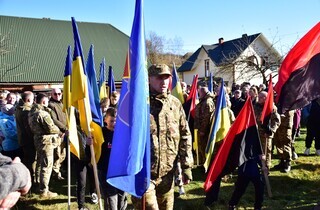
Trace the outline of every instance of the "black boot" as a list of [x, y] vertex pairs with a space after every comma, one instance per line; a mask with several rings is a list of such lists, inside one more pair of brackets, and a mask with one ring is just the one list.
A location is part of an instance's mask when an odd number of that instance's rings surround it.
[[282, 158], [279, 163], [279, 164], [274, 166], [273, 169], [278, 170], [283, 170], [284, 168], [285, 162]]
[[291, 165], [290, 160], [286, 160], [284, 165], [283, 172], [287, 173], [290, 172], [291, 168]]

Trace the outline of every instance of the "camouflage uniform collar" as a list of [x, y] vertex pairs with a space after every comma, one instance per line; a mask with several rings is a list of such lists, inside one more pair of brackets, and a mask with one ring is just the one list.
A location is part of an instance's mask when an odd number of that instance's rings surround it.
[[165, 93], [160, 93], [162, 94], [156, 93], [154, 93], [150, 92], [150, 96], [154, 98], [162, 99], [163, 98], [167, 98], [169, 94], [169, 92]]
[[45, 107], [43, 105], [39, 104], [34, 104], [34, 107], [37, 109], [41, 110], [45, 110]]
[[210, 97], [214, 98], [214, 97], [209, 90], [204, 97], [200, 99], [201, 101], [206, 99]]

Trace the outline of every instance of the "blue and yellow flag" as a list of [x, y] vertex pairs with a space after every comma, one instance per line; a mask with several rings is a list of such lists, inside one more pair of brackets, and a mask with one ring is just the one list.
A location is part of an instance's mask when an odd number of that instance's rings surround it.
[[106, 88], [106, 83], [105, 66], [105, 59], [104, 57], [100, 65], [100, 71], [99, 88], [99, 92], [100, 90], [99, 94], [100, 100], [104, 98], [107, 98], [108, 96]]
[[115, 187], [137, 197], [141, 197], [149, 187], [150, 181], [150, 112], [149, 97], [148, 78], [145, 39], [143, 12], [143, 0], [136, 0], [135, 12], [130, 41], [128, 54], [122, 82], [122, 87], [121, 91], [115, 128], [111, 152], [107, 177], [107, 181]]
[[206, 154], [206, 160], [204, 164], [205, 172], [208, 169], [212, 159], [212, 155], [214, 150], [214, 144], [224, 139], [229, 130], [230, 126], [231, 126], [229, 114], [228, 113], [224, 86], [223, 79], [222, 81], [217, 101], [215, 112], [214, 119], [211, 125], [209, 137], [206, 148], [205, 152]]
[[184, 98], [181, 85], [176, 69], [175, 64], [173, 64], [172, 77], [172, 84], [171, 88], [172, 87], [171, 91], [172, 95], [179, 99], [182, 104], [185, 102], [184, 99]]
[[66, 113], [67, 117], [67, 126], [69, 134], [68, 138], [71, 144], [70, 145], [70, 150], [73, 154], [79, 158], [80, 158], [80, 149], [78, 137], [77, 132], [76, 122], [74, 112], [74, 107], [71, 106], [71, 75], [72, 65], [71, 48], [69, 45], [68, 47], [64, 74], [63, 95], [64, 93], [63, 100], [63, 111]]
[[71, 105], [71, 79], [72, 65], [71, 48], [72, 47], [68, 46], [67, 53], [66, 61], [65, 66], [64, 78], [63, 89], [63, 110], [66, 114], [68, 110], [68, 109]]
[[108, 77], [108, 88], [109, 98], [110, 98], [112, 93], [115, 91], [116, 91], [115, 82], [113, 72], [112, 66], [109, 66]]
[[88, 82], [87, 75], [86, 71], [84, 67], [83, 52], [80, 38], [77, 25], [75, 20], [72, 16], [72, 22], [74, 38], [74, 50], [72, 67], [71, 86], [71, 90], [72, 94], [71, 97], [71, 101], [72, 105], [78, 109], [80, 121], [80, 126], [88, 136], [90, 132], [90, 124], [92, 120], [91, 112], [90, 107], [88, 91]]
[[93, 137], [93, 146], [94, 148], [96, 161], [98, 162], [101, 155], [101, 147], [104, 140], [102, 131], [103, 121], [102, 113], [100, 108], [100, 104], [98, 87], [97, 83], [95, 67], [94, 60], [94, 49], [93, 45], [91, 45], [88, 56], [87, 61], [86, 68], [87, 72], [88, 84], [88, 92], [91, 111], [92, 118], [92, 122], [90, 123], [91, 133]]

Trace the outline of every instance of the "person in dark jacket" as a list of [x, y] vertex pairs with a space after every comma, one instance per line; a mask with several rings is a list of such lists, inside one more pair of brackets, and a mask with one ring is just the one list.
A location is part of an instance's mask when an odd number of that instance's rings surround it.
[[231, 109], [233, 112], [235, 117], [239, 116], [238, 115], [245, 103], [245, 100], [241, 98], [241, 91], [239, 90], [235, 90], [234, 92], [234, 96], [230, 99], [231, 105]]
[[104, 201], [104, 210], [125, 210], [127, 206], [127, 202], [126, 193], [114, 187], [106, 182], [106, 178], [108, 169], [108, 165], [111, 151], [112, 147], [112, 143], [115, 124], [116, 118], [116, 109], [112, 107], [109, 107], [104, 118], [105, 125], [102, 129], [103, 132], [104, 142], [102, 145], [102, 149], [101, 156], [98, 163], [98, 169], [100, 186], [102, 194]]
[[306, 148], [304, 154], [306, 155], [310, 155], [310, 149], [312, 144], [313, 138], [315, 141], [315, 146], [316, 152], [314, 153], [318, 156], [320, 156], [320, 132], [319, 128], [320, 122], [320, 98], [313, 100], [311, 104], [310, 112], [309, 116], [307, 120], [307, 134], [306, 138], [305, 143]]
[[[239, 202], [247, 187], [250, 181], [253, 183], [255, 190], [255, 197], [254, 210], [258, 210], [262, 208], [263, 197], [264, 191], [264, 182], [262, 174], [260, 169], [261, 165], [261, 161], [263, 158], [265, 162], [265, 157], [264, 155], [260, 155], [258, 156], [249, 158], [249, 159], [240, 166], [239, 165], [238, 172], [238, 176], [237, 180], [235, 184], [235, 188], [231, 198], [229, 202], [229, 210], [235, 210], [236, 206]], [[267, 170], [266, 166], [265, 168], [261, 168], [263, 170]]]
[[[51, 110], [50, 114], [55, 125], [59, 128], [61, 133], [65, 133], [65, 132], [67, 128], [66, 117], [66, 113], [63, 112], [62, 95], [62, 91], [58, 88], [54, 88], [51, 92], [51, 97], [50, 97], [48, 106]], [[59, 146], [54, 150], [54, 156], [53, 173], [53, 177], [57, 178], [59, 180], [63, 180], [64, 178], [61, 174], [60, 170], [62, 162], [65, 160], [66, 154], [66, 146], [64, 141], [63, 140]]]

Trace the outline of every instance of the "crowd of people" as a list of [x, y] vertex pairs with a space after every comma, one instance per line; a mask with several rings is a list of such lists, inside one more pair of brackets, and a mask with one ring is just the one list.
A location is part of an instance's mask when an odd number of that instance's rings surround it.
[[[64, 180], [66, 175], [66, 140], [68, 135], [66, 115], [63, 111], [62, 92], [60, 88], [53, 88], [50, 93], [35, 93], [28, 91], [21, 93], [13, 93], [6, 91], [2, 91], [0, 97], [0, 137], [1, 141], [0, 170], [0, 183], [10, 180], [12, 188], [1, 192], [0, 205], [6, 204], [6, 196], [12, 193], [16, 195], [25, 194], [29, 191], [37, 193], [43, 198], [50, 198], [57, 197], [57, 193], [50, 191], [49, 187], [51, 178], [58, 180]], [[145, 194], [145, 201], [146, 209], [173, 209], [174, 201], [174, 184], [177, 161], [181, 166], [183, 184], [188, 184], [192, 179], [192, 168], [196, 159], [196, 165], [203, 165], [206, 159], [206, 148], [210, 132], [210, 128], [215, 116], [216, 100], [219, 87], [226, 85], [214, 83], [214, 91], [209, 91], [207, 80], [200, 81], [197, 86], [199, 101], [195, 108], [195, 118], [188, 120], [188, 108], [176, 98], [170, 94], [170, 86], [171, 72], [168, 66], [163, 64], [149, 66], [150, 116], [151, 160], [151, 180], [150, 185]], [[232, 124], [246, 102], [245, 101], [249, 96], [254, 108], [261, 143], [264, 155], [259, 157], [253, 157], [238, 169], [239, 175], [235, 190], [229, 203], [229, 209], [235, 209], [249, 181], [253, 182], [256, 187], [256, 196], [255, 209], [261, 209], [263, 198], [263, 191], [261, 169], [261, 160], [266, 161], [266, 171], [272, 168], [288, 173], [291, 169], [291, 161], [298, 158], [294, 148], [294, 138], [299, 135], [301, 119], [307, 114], [307, 131], [305, 155], [310, 155], [310, 150], [313, 140], [315, 140], [316, 155], [320, 155], [320, 135], [316, 127], [320, 122], [320, 99], [316, 99], [307, 108], [289, 111], [282, 115], [278, 114], [275, 104], [267, 127], [260, 119], [267, 97], [268, 91], [264, 84], [257, 86], [244, 83], [240, 84], [233, 84], [231, 88], [225, 87], [228, 112]], [[100, 186], [106, 209], [127, 209], [127, 194], [106, 182], [106, 178], [117, 112], [117, 105], [121, 94], [116, 91], [110, 94], [110, 98], [105, 98], [100, 101], [101, 110], [103, 114], [104, 124], [102, 128], [104, 139], [101, 156], [97, 164]], [[90, 194], [97, 203], [89, 146], [94, 142], [86, 135], [79, 125], [77, 129], [80, 146], [80, 158], [71, 155], [71, 162], [76, 172], [78, 209], [86, 209], [85, 200], [87, 180], [90, 184]], [[198, 130], [198, 154], [192, 151], [192, 136], [193, 128]], [[191, 86], [181, 81], [184, 99], [187, 99]], [[280, 160], [278, 165], [272, 166], [271, 161], [275, 148]], [[131, 197], [135, 208], [140, 209], [141, 199]], [[6, 171], [11, 171], [13, 175], [5, 175]]]

